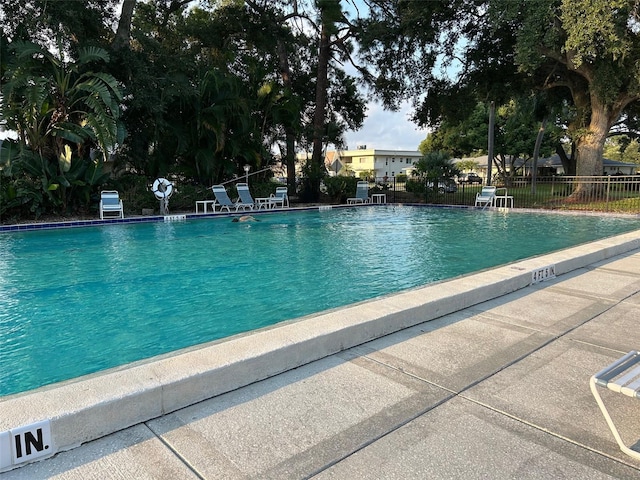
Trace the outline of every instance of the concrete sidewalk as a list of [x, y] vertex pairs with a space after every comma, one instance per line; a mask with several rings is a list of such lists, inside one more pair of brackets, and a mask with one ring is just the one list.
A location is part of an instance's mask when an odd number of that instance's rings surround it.
[[[620, 452], [589, 389], [589, 377], [630, 350], [640, 349], [640, 249], [630, 252], [401, 331], [115, 433], [43, 461], [0, 474], [2, 480], [51, 478], [74, 479], [100, 478], [171, 479], [315, 479], [568, 478], [640, 478], [640, 463]], [[601, 393], [618, 420], [629, 445], [640, 439], [640, 401], [605, 391]]]

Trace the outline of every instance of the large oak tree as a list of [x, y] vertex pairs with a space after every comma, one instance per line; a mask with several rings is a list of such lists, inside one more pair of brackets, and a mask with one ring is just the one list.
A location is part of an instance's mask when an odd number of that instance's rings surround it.
[[[611, 127], [624, 115], [627, 108], [640, 99], [640, 29], [638, 5], [634, 0], [539, 0], [535, 2], [494, 0], [490, 4], [489, 17], [497, 32], [502, 28], [511, 28], [516, 34], [515, 60], [521, 72], [534, 78], [536, 87], [543, 89], [562, 89], [571, 99], [575, 112], [570, 124], [569, 133], [576, 145], [576, 174], [580, 176], [603, 175], [602, 156], [604, 144]], [[588, 189], [588, 183], [579, 185], [573, 196], [579, 196]]]
[[[437, 127], [444, 118], [462, 118], [470, 112], [478, 99], [502, 103], [512, 95], [521, 95], [528, 91], [554, 90], [558, 102], [565, 101], [574, 111], [567, 127], [576, 149], [576, 174], [581, 176], [602, 175], [602, 150], [609, 130], [635, 106], [640, 96], [640, 26], [638, 4], [633, 0], [512, 0], [442, 1], [380, 0], [374, 2], [374, 26], [396, 19], [386, 37], [372, 37], [365, 51], [380, 73], [377, 84], [387, 101], [394, 102], [393, 92], [405, 93], [417, 100], [419, 106], [416, 118], [420, 123]], [[588, 183], [579, 184], [574, 194], [577, 198], [588, 190]]]

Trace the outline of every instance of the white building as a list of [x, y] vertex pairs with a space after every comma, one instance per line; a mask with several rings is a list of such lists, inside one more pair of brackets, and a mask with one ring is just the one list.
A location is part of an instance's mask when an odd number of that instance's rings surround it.
[[325, 165], [331, 175], [351, 175], [359, 178], [366, 177], [379, 178], [386, 177], [391, 178], [401, 174], [406, 174], [412, 170], [415, 163], [423, 156], [421, 152], [417, 151], [387, 150], [368, 149], [364, 146], [355, 150], [340, 150], [327, 152], [325, 159]]

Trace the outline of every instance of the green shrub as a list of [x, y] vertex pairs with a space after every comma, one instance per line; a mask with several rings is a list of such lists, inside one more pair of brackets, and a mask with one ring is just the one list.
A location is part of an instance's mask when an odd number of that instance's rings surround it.
[[272, 194], [275, 194], [276, 187], [287, 186], [281, 183], [271, 180], [257, 180], [255, 181], [250, 181], [249, 184], [251, 193], [254, 199], [257, 198], [263, 198], [268, 197]]
[[426, 194], [426, 186], [424, 180], [419, 180], [409, 179], [405, 185], [405, 189], [407, 192], [419, 194]]
[[326, 193], [330, 200], [337, 203], [346, 203], [347, 198], [355, 196], [356, 186], [359, 179], [354, 177], [344, 176], [336, 176], [334, 177], [326, 177], [323, 181], [326, 188]]

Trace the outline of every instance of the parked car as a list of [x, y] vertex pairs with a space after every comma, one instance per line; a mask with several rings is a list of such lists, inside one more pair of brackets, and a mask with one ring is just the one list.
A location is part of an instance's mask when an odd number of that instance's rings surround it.
[[475, 173], [471, 172], [472, 173], [463, 173], [459, 175], [458, 176], [458, 183], [461, 184], [463, 183], [474, 184], [474, 183], [481, 184], [483, 183], [483, 181], [482, 177], [481, 177]]
[[456, 193], [458, 188], [455, 182], [451, 179], [446, 179], [448, 180], [439, 181], [438, 184], [438, 192], [441, 193]]

